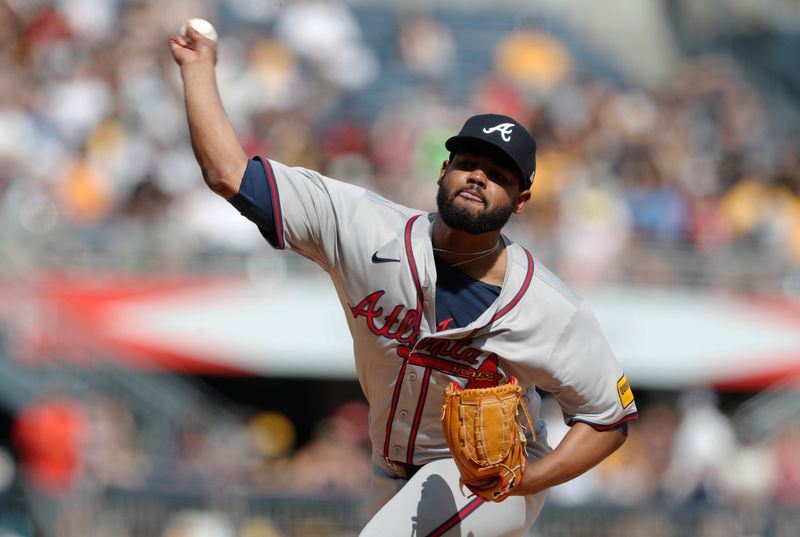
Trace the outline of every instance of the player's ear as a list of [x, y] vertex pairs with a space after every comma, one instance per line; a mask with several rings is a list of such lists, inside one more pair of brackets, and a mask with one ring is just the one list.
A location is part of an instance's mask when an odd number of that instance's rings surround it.
[[443, 179], [447, 172], [450, 162], [449, 160], [445, 159], [442, 164], [440, 170], [438, 183], [440, 183], [442, 179]]
[[532, 194], [528, 188], [527, 190], [520, 191], [517, 195], [513, 211], [515, 214], [519, 214], [530, 199]]

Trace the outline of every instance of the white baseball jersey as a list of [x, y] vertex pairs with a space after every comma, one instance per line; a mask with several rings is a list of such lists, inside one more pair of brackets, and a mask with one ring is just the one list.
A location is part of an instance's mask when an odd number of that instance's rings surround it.
[[[540, 402], [535, 386], [552, 393], [562, 407], [566, 422], [584, 421], [599, 429], [612, 428], [636, 416], [636, 406], [624, 375], [607, 344], [596, 319], [579, 297], [521, 246], [503, 236], [507, 251], [507, 268], [499, 298], [470, 325], [437, 332], [435, 310], [436, 271], [431, 240], [433, 216], [392, 202], [362, 188], [334, 180], [308, 169], [289, 167], [275, 161], [262, 161], [272, 200], [276, 247], [291, 249], [319, 264], [332, 278], [352, 335], [357, 375], [370, 407], [370, 435], [379, 466], [381, 458], [417, 466], [450, 456], [441, 423], [442, 393], [452, 379], [467, 387], [504, 384], [508, 376], [515, 376], [526, 391], [531, 417], [539, 415]], [[535, 442], [529, 446], [529, 456], [535, 460], [549, 452], [543, 421], [535, 417], [537, 433]]]

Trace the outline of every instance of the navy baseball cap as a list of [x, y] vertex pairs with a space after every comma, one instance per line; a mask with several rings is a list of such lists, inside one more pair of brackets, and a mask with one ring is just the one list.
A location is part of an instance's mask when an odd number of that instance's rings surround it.
[[498, 114], [483, 114], [469, 117], [459, 133], [446, 141], [445, 146], [450, 152], [455, 152], [466, 142], [479, 141], [487, 143], [499, 149], [513, 161], [521, 175], [521, 190], [530, 189], [535, 175], [536, 161], [535, 154], [537, 146], [535, 139], [525, 127], [511, 117]]

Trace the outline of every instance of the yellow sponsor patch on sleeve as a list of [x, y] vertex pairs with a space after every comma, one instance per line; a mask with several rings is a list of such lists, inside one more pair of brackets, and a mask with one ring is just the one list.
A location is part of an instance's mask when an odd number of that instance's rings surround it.
[[628, 376], [624, 375], [618, 380], [617, 385], [618, 392], [623, 408], [628, 407], [634, 400], [634, 396], [632, 391], [628, 383], [627, 377]]

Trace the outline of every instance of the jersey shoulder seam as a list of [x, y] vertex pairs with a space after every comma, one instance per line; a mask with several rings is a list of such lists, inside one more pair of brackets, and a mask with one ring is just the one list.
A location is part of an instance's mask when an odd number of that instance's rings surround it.
[[575, 310], [579, 309], [584, 300], [581, 296], [553, 273], [542, 263], [532, 255], [534, 262], [534, 270], [533, 279], [538, 282], [545, 285], [564, 300], [573, 306]]
[[568, 330], [571, 326], [575, 320], [580, 309], [583, 303], [582, 297], [567, 321], [562, 328], [548, 356], [547, 361], [549, 362], [556, 351], [559, 347]]
[[426, 211], [423, 211], [405, 206], [392, 201], [370, 190], [365, 189], [364, 200], [373, 204], [379, 205], [396, 213], [400, 216], [406, 218], [416, 214], [424, 213]]
[[575, 309], [576, 312], [583, 303], [584, 299], [578, 295], [573, 293], [573, 297], [566, 293], [561, 289], [560, 289], [547, 279], [534, 275], [534, 278], [546, 285], [565, 300], [571, 304]]

